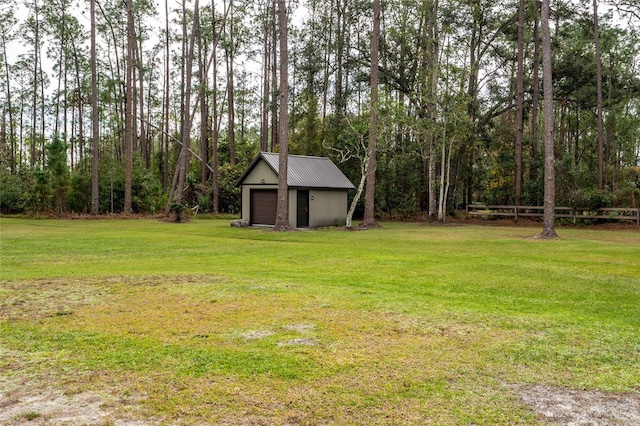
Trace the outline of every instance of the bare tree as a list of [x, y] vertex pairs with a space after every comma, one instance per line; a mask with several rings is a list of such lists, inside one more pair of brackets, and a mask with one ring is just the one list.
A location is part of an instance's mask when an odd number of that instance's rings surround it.
[[279, 35], [280, 57], [280, 108], [279, 112], [280, 116], [278, 131], [279, 149], [279, 162], [278, 185], [276, 219], [274, 229], [278, 231], [285, 231], [290, 229], [288, 214], [289, 207], [288, 196], [288, 175], [287, 171], [288, 165], [288, 58], [288, 27], [286, 6], [284, 0], [278, 0]]
[[543, 90], [544, 112], [544, 139], [545, 153], [544, 186], [544, 227], [541, 236], [543, 238], [555, 238], [558, 236], [555, 230], [555, 167], [554, 144], [554, 126], [553, 103], [552, 72], [551, 41], [549, 23], [550, 6], [549, 5], [550, 0], [542, 0], [541, 25], [543, 68]]

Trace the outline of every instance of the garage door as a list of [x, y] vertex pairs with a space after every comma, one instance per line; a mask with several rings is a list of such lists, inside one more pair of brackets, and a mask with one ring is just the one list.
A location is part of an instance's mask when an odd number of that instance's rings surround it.
[[251, 190], [251, 201], [250, 218], [251, 224], [271, 225], [275, 224], [277, 204], [277, 190]]

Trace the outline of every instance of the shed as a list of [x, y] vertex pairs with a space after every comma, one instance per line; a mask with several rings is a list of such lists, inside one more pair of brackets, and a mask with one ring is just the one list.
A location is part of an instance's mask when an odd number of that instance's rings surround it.
[[[289, 216], [289, 224], [295, 228], [329, 226], [337, 223], [345, 224], [348, 206], [348, 190], [355, 189], [353, 184], [329, 158], [308, 156], [288, 155]], [[252, 225], [275, 225], [276, 215], [279, 157], [277, 153], [260, 152], [237, 182], [235, 187], [241, 187], [241, 217]]]

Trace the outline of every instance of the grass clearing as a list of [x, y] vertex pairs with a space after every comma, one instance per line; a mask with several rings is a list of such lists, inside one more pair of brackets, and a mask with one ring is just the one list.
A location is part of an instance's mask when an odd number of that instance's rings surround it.
[[[637, 398], [640, 384], [640, 232], [562, 229], [559, 241], [531, 240], [540, 229], [513, 227], [451, 226], [386, 223], [383, 228], [361, 233], [327, 229], [280, 234], [258, 229], [229, 228], [228, 221], [197, 219], [182, 225], [149, 220], [95, 221], [1, 219], [0, 322], [0, 405], [46, 390], [68, 396], [100, 395], [105, 424], [123, 419], [172, 424], [215, 423], [226, 424], [535, 424], [543, 420], [517, 389], [563, 389]], [[24, 411], [4, 420], [16, 422], [41, 412], [25, 406]]]

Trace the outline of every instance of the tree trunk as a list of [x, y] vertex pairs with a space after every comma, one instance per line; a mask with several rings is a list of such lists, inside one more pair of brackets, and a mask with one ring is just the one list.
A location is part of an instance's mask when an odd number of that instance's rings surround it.
[[554, 125], [553, 102], [551, 42], [549, 24], [549, 17], [550, 9], [549, 4], [550, 0], [542, 0], [541, 26], [542, 38], [543, 70], [544, 126], [545, 165], [544, 182], [544, 226], [541, 237], [546, 238], [554, 238], [558, 236], [555, 230], [555, 166], [554, 143]]
[[345, 226], [348, 228], [352, 228], [352, 220], [355, 209], [363, 191], [366, 182], [367, 172], [369, 165], [369, 151], [365, 149], [365, 155], [361, 163], [361, 178], [355, 194], [353, 199], [351, 203], [347, 214]]
[[229, 5], [229, 28], [228, 33], [229, 41], [227, 45], [226, 53], [227, 79], [228, 113], [228, 139], [231, 165], [236, 165], [236, 153], [235, 130], [235, 100], [234, 71], [235, 45], [233, 6], [233, 0], [230, 0]]
[[531, 125], [531, 150], [530, 171], [529, 176], [531, 180], [536, 180], [538, 176], [538, 142], [539, 138], [538, 131], [539, 93], [540, 88], [539, 75], [540, 51], [539, 22], [539, 1], [535, 0], [535, 14], [533, 35], [534, 41], [532, 89], [532, 102]]
[[8, 156], [7, 153], [7, 146], [6, 123], [6, 110], [2, 109], [1, 114], [0, 121], [1, 119], [0, 128], [0, 138], [1, 160], [0, 165], [3, 171], [7, 169]]
[[516, 99], [515, 136], [515, 173], [514, 196], [516, 206], [523, 204], [521, 199], [523, 186], [522, 179], [523, 175], [522, 168], [523, 138], [524, 126], [523, 127], [524, 107], [524, 36], [525, 14], [525, 0], [519, 0], [518, 9], [518, 29], [517, 52]]
[[337, 122], [339, 123], [344, 115], [345, 111], [344, 112], [345, 107], [343, 97], [344, 52], [345, 48], [345, 33], [346, 31], [344, 23], [347, 5], [342, 3], [345, 0], [336, 0], [336, 17], [335, 21], [336, 29], [336, 54], [335, 65], [336, 69], [335, 73], [334, 104], [334, 112]]
[[437, 0], [432, 0], [427, 8], [427, 38], [425, 47], [427, 50], [426, 55], [430, 78], [430, 85], [427, 91], [427, 115], [429, 131], [428, 152], [428, 175], [429, 195], [428, 218], [429, 222], [437, 219], [436, 164], [436, 143], [437, 135], [435, 131], [437, 123], [437, 92], [439, 72], [438, 60], [437, 7]]
[[375, 219], [375, 185], [376, 163], [376, 155], [378, 136], [378, 97], [379, 75], [379, 53], [380, 31], [380, 0], [373, 0], [373, 27], [371, 43], [371, 107], [369, 131], [368, 164], [366, 175], [366, 183], [364, 217], [360, 227], [376, 227], [378, 225]]
[[169, 18], [169, 0], [165, 0], [165, 64], [164, 98], [164, 150], [163, 181], [163, 188], [166, 190], [169, 184], [168, 180], [169, 174], [169, 159], [170, 155], [169, 142], [170, 127], [169, 129], [170, 101], [170, 41]]
[[274, 147], [279, 145], [278, 136], [278, 93], [277, 70], [278, 65], [277, 60], [277, 42], [278, 38], [277, 35], [276, 8], [277, 0], [273, 0], [272, 21], [272, 45], [271, 76], [272, 87], [271, 90], [272, 95], [271, 106], [271, 136], [270, 151], [274, 152]]
[[268, 151], [269, 129], [269, 108], [270, 84], [270, 60], [271, 56], [270, 39], [269, 11], [268, 2], [265, 11], [263, 48], [262, 87], [262, 99], [261, 120], [260, 143], [260, 151], [264, 152]]
[[76, 45], [76, 40], [72, 39], [71, 44], [72, 42], [73, 55], [75, 68], [77, 97], [78, 114], [78, 118], [77, 122], [78, 126], [78, 136], [79, 158], [81, 161], [84, 157], [84, 100], [82, 94], [83, 93], [82, 86], [82, 78], [79, 60], [79, 54]]
[[288, 192], [288, 125], [288, 30], [287, 13], [285, 0], [278, 0], [279, 33], [280, 61], [280, 92], [279, 99], [280, 103], [278, 135], [279, 143], [279, 164], [278, 181], [277, 204], [276, 219], [274, 229], [277, 231], [285, 231], [290, 229], [288, 214], [289, 207]]
[[144, 66], [142, 52], [142, 39], [136, 44], [139, 85], [138, 104], [139, 102], [139, 120], [135, 123], [139, 123], [140, 146], [140, 150], [146, 169], [149, 170], [151, 166], [150, 150], [146, 135], [145, 122], [144, 85]]
[[180, 154], [179, 171], [178, 180], [174, 202], [178, 204], [183, 204], [183, 193], [188, 172], [190, 160], [191, 119], [191, 114], [190, 107], [191, 103], [193, 64], [195, 41], [199, 16], [199, 0], [195, 0], [192, 29], [188, 43], [186, 61], [185, 77], [184, 114], [185, 114], [181, 132], [182, 146]]
[[218, 119], [218, 101], [217, 78], [218, 65], [217, 60], [217, 47], [219, 39], [219, 34], [217, 29], [215, 13], [215, 0], [211, 0], [212, 14], [212, 29], [213, 33], [212, 54], [213, 61], [212, 84], [212, 154], [211, 158], [212, 174], [212, 209], [214, 214], [219, 213], [219, 198], [218, 151], [219, 131], [220, 127]]
[[97, 56], [96, 51], [96, 27], [95, 4], [97, 0], [91, 0], [90, 5], [91, 33], [91, 53], [90, 57], [91, 65], [91, 85], [92, 107], [92, 148], [91, 152], [92, 158], [91, 162], [92, 178], [91, 207], [91, 214], [96, 215], [99, 213], [99, 127], [98, 94]]
[[133, 77], [134, 45], [135, 41], [133, 31], [133, 5], [132, 0], [127, 0], [126, 4], [127, 16], [127, 49], [126, 72], [126, 99], [125, 122], [124, 148], [125, 152], [125, 179], [124, 214], [132, 214], [132, 147], [134, 135], [134, 125], [133, 121], [134, 117], [134, 84]]
[[6, 85], [6, 98], [9, 121], [9, 146], [8, 158], [11, 173], [15, 173], [16, 169], [15, 167], [16, 163], [15, 158], [15, 132], [13, 116], [13, 112], [11, 92], [10, 77], [9, 66], [7, 54], [6, 41], [3, 35], [2, 41], [4, 57]]
[[34, 3], [34, 21], [35, 25], [34, 32], [34, 53], [33, 76], [33, 80], [32, 87], [33, 91], [32, 108], [32, 118], [31, 123], [32, 123], [30, 147], [30, 169], [32, 173], [35, 169], [37, 154], [37, 123], [38, 79], [40, 45], [39, 23], [39, 6], [37, 0]]
[[605, 185], [604, 166], [604, 141], [603, 118], [603, 106], [602, 83], [602, 63], [600, 47], [599, 26], [597, 4], [597, 0], [593, 0], [594, 37], [595, 47], [595, 52], [597, 87], [597, 119], [598, 141], [598, 189], [603, 190]]
[[197, 34], [199, 58], [198, 65], [199, 69], [200, 89], [200, 154], [202, 159], [201, 166], [201, 184], [204, 185], [207, 183], [209, 176], [208, 164], [209, 158], [209, 122], [208, 111], [207, 92], [206, 87], [208, 83], [206, 67], [206, 59], [207, 57], [206, 50], [203, 46], [201, 22], [197, 22], [198, 30]]
[[[323, 92], [322, 121], [322, 127], [325, 128], [327, 119], [328, 100], [329, 92], [329, 78], [331, 73], [330, 69], [332, 65], [331, 60], [331, 48], [333, 41], [333, 26], [331, 25], [328, 29], [327, 39], [324, 48], [325, 49], [324, 56], [322, 88]], [[333, 21], [333, 15], [334, 9], [330, 7], [329, 23]]]
[[[442, 223], [445, 223], [446, 213], [446, 200], [447, 196], [446, 192], [446, 188], [448, 188], [449, 182], [450, 161], [451, 155], [451, 147], [449, 150], [448, 162], [446, 157], [447, 131], [447, 124], [448, 118], [445, 110], [443, 114], [443, 124], [441, 154], [440, 188], [439, 192], [438, 213], [437, 220]], [[449, 55], [447, 52], [445, 67], [444, 97], [449, 98]], [[446, 41], [447, 45], [444, 50], [448, 52], [449, 40], [447, 36]], [[453, 146], [451, 142], [450, 147]], [[446, 186], [445, 183], [445, 177], [446, 179]]]

